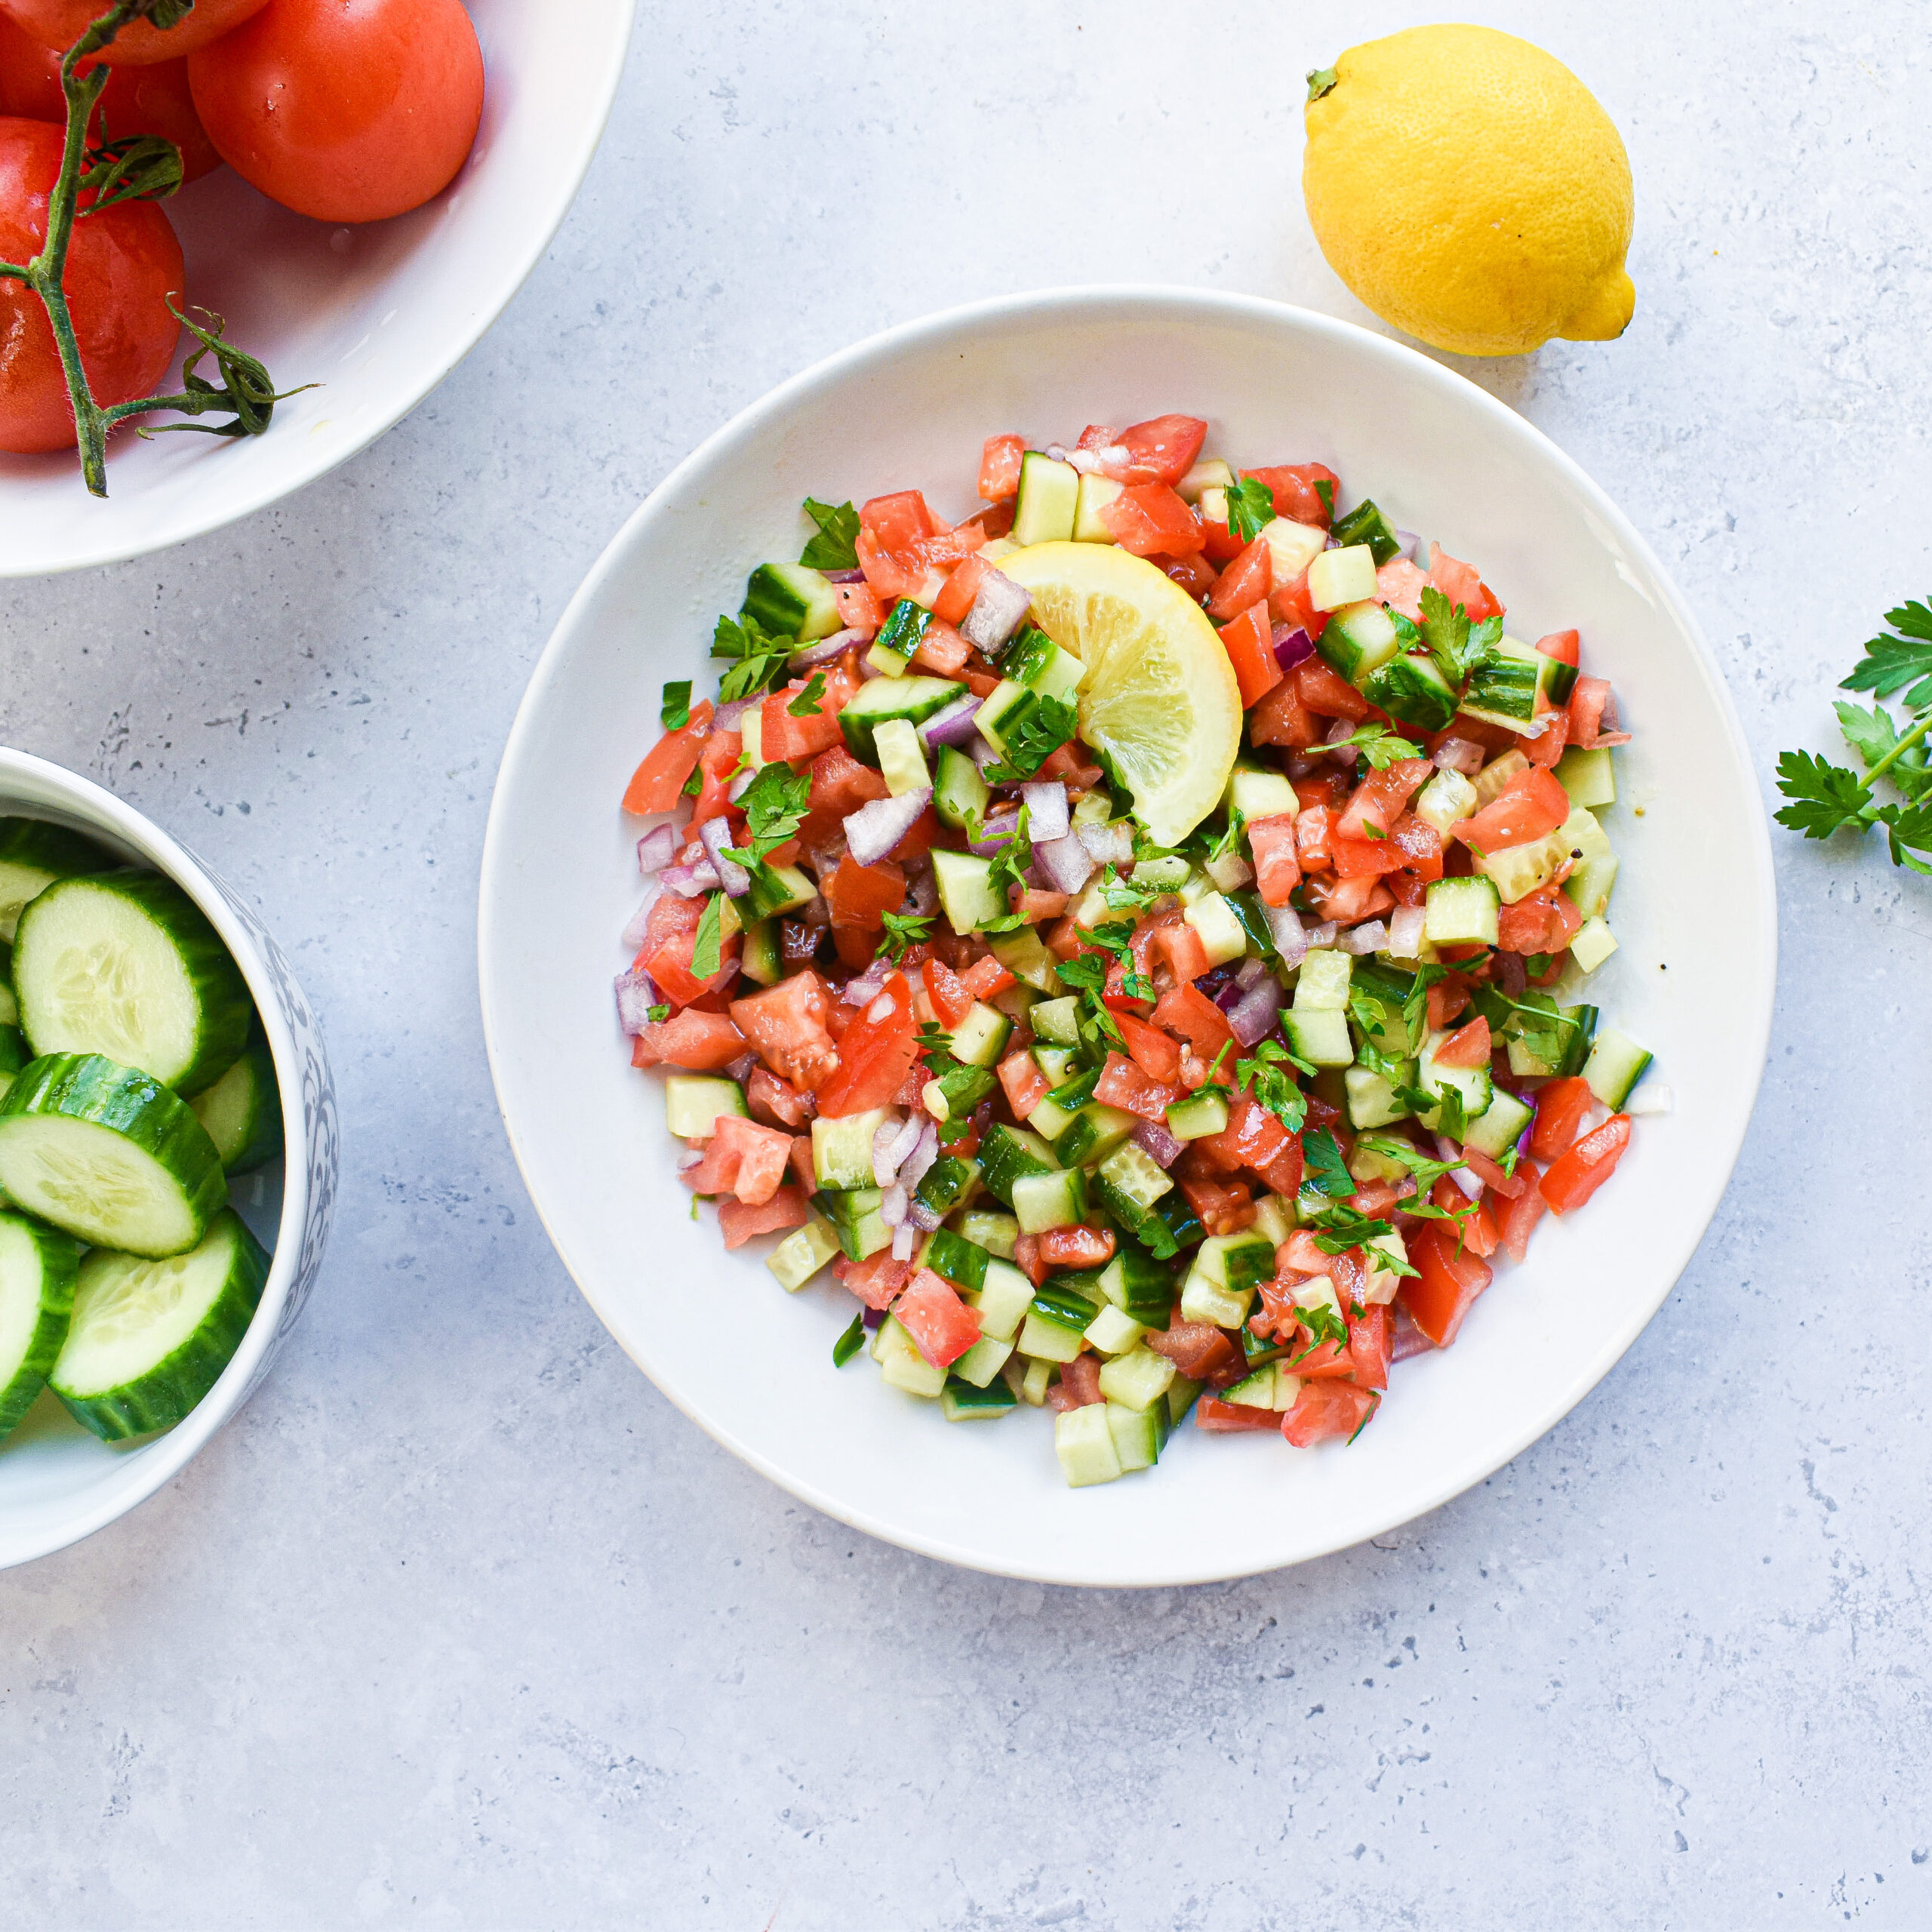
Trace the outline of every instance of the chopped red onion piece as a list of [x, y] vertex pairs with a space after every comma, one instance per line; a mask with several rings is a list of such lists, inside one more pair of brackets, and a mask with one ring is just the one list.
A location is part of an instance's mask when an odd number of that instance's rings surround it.
[[1076, 827], [1076, 835], [1098, 866], [1112, 865], [1120, 869], [1132, 863], [1134, 842], [1131, 826], [1122, 822], [1102, 826], [1088, 824]]
[[974, 720], [983, 701], [968, 691], [918, 727], [918, 737], [928, 748], [940, 746], [963, 747], [974, 735]]
[[706, 820], [699, 829], [699, 836], [715, 871], [719, 884], [727, 896], [734, 899], [744, 897], [750, 889], [751, 875], [743, 866], [721, 855], [731, 847], [731, 835], [728, 820], [721, 814]]
[[1036, 843], [1064, 838], [1071, 829], [1066, 786], [1058, 781], [1035, 781], [1020, 786], [1020, 795], [1029, 812], [1029, 835]]
[[1398, 529], [1392, 532], [1398, 546], [1398, 555], [1402, 560], [1413, 561], [1419, 549], [1420, 538], [1416, 533]]
[[1244, 959], [1235, 975], [1235, 985], [1244, 993], [1267, 974], [1267, 969], [1263, 961], [1258, 958]]
[[901, 1165], [921, 1137], [919, 1119], [912, 1117], [903, 1121], [888, 1118], [875, 1128], [872, 1149], [872, 1168], [875, 1181], [881, 1188], [891, 1188], [898, 1178]]
[[1315, 645], [1302, 628], [1281, 622], [1274, 626], [1272, 639], [1275, 660], [1284, 672], [1290, 672], [1315, 654]]
[[1432, 1350], [1437, 1346], [1414, 1321], [1404, 1309], [1398, 1303], [1395, 1318], [1390, 1355], [1391, 1362], [1398, 1362]]
[[905, 1224], [910, 1202], [906, 1191], [895, 1182], [887, 1186], [878, 1210], [881, 1220], [886, 1226], [897, 1229]]
[[1336, 921], [1326, 921], [1306, 931], [1306, 942], [1309, 947], [1324, 947], [1334, 946], [1339, 930]]
[[1244, 1048], [1251, 1048], [1275, 1029], [1284, 996], [1281, 988], [1271, 977], [1263, 980], [1241, 995], [1236, 1004], [1227, 1014], [1228, 1025], [1237, 1043]]
[[1451, 737], [1441, 741], [1432, 755], [1432, 761], [1438, 769], [1455, 771], [1466, 776], [1472, 776], [1486, 762], [1487, 755], [1482, 746], [1461, 737]]
[[748, 1052], [729, 1064], [725, 1069], [728, 1076], [741, 1084], [748, 1080], [752, 1072], [755, 1070], [759, 1063], [755, 1053]]
[[1397, 909], [1389, 921], [1388, 949], [1396, 958], [1418, 958], [1424, 940], [1426, 913], [1423, 907], [1404, 907]]
[[1338, 949], [1357, 956], [1369, 955], [1386, 946], [1389, 937], [1386, 923], [1378, 919], [1361, 922], [1340, 934], [1337, 941]]
[[1446, 1136], [1438, 1134], [1432, 1137], [1438, 1159], [1454, 1164], [1447, 1177], [1469, 1199], [1478, 1198], [1484, 1184], [1463, 1162], [1463, 1151], [1461, 1146]]
[[872, 801], [844, 819], [844, 828], [851, 855], [857, 864], [869, 866], [879, 864], [904, 838], [931, 802], [931, 789], [921, 788], [897, 796]]
[[673, 861], [678, 849], [679, 840], [676, 829], [669, 823], [657, 826], [637, 841], [638, 865], [641, 874], [653, 873]]
[[852, 585], [865, 581], [863, 571], [857, 568], [822, 572], [828, 582], [835, 585]]
[[744, 713], [762, 706], [764, 695], [761, 694], [723, 703], [717, 709], [713, 721], [713, 729], [718, 731], [737, 731]]
[[940, 909], [936, 878], [929, 872], [912, 878], [908, 889], [908, 902], [912, 914], [918, 916], [932, 916]]
[[694, 863], [681, 864], [661, 868], [658, 875], [660, 885], [689, 900], [718, 889], [721, 883], [715, 869], [708, 857]]
[[1171, 1167], [1183, 1151], [1184, 1144], [1159, 1124], [1143, 1120], [1137, 1122], [1131, 1134], [1133, 1140], [1163, 1169]]
[[1001, 760], [1001, 754], [992, 743], [976, 731], [973, 737], [968, 740], [965, 748], [983, 775], [990, 766]]
[[677, 1171], [681, 1173], [688, 1172], [702, 1164], [706, 1157], [706, 1150], [699, 1147], [688, 1147], [678, 1154], [675, 1164]]
[[1031, 610], [1031, 595], [1023, 587], [990, 567], [983, 576], [973, 604], [958, 626], [963, 637], [989, 657], [998, 657]]
[[[1337, 718], [1333, 723], [1325, 736], [1324, 743], [1332, 746], [1339, 745], [1352, 736], [1356, 728], [1355, 725], [1346, 718]], [[1359, 755], [1358, 751], [1352, 746], [1329, 753], [1331, 758], [1352, 767]]]
[[1017, 828], [1017, 811], [996, 811], [981, 822], [979, 837], [968, 839], [968, 850], [977, 857], [995, 857], [1012, 841]]
[[1510, 999], [1520, 998], [1527, 989], [1527, 975], [1522, 955], [1498, 950], [1493, 954], [1496, 981], [1500, 990]]
[[931, 1118], [921, 1112], [913, 1117], [918, 1130], [915, 1144], [901, 1161], [899, 1171], [901, 1181], [909, 1189], [915, 1187], [938, 1157], [937, 1127]]
[[1300, 916], [1292, 906], [1264, 906], [1263, 910], [1273, 940], [1284, 968], [1293, 968], [1300, 965], [1308, 949], [1309, 940]]
[[621, 934], [620, 943], [626, 952], [634, 955], [645, 944], [648, 937], [648, 923], [651, 913], [660, 895], [654, 893], [643, 902]]
[[833, 661], [848, 651], [867, 642], [866, 634], [855, 629], [842, 629], [822, 640], [817, 641], [792, 653], [788, 659], [787, 669], [793, 672], [806, 672]]
[[1051, 890], [1070, 895], [1081, 891], [1097, 869], [1094, 860], [1078, 839], [1070, 835], [1032, 844], [1035, 866], [1051, 883]]
[[918, 1231], [909, 1217], [894, 1229], [891, 1251], [895, 1261], [909, 1261], [912, 1258], [917, 1243]]
[[660, 1003], [657, 989], [647, 974], [640, 969], [632, 969], [615, 977], [614, 990], [619, 1020], [623, 1032], [629, 1036], [637, 1036], [651, 1023], [647, 1008]]
[[890, 973], [894, 970], [889, 961], [881, 956], [848, 983], [840, 995], [844, 1003], [856, 1007], [867, 1005], [879, 995]]
[[922, 1232], [934, 1232], [942, 1225], [943, 1217], [937, 1211], [915, 1197], [909, 1202], [907, 1217], [908, 1223]]

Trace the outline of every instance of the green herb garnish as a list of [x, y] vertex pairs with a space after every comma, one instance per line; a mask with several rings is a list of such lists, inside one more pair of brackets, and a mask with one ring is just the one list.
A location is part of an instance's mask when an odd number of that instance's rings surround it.
[[801, 564], [822, 571], [848, 570], [857, 567], [856, 538], [860, 528], [859, 518], [851, 500], [835, 507], [807, 497], [802, 508], [817, 527], [817, 533], [807, 543], [800, 558]]

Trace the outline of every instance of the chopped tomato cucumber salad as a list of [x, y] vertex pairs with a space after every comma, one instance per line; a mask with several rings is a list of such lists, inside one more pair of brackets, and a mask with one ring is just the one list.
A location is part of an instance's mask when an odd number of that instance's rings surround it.
[[798, 561], [760, 564], [712, 644], [723, 673], [715, 700], [664, 686], [662, 736], [631, 778], [623, 809], [653, 820], [637, 851], [657, 889], [627, 929], [617, 1006], [635, 1066], [660, 1069], [684, 1182], [715, 1206], [725, 1247], [779, 1233], [766, 1265], [789, 1291], [829, 1271], [857, 1303], [834, 1361], [869, 1354], [886, 1383], [960, 1422], [1048, 1406], [1063, 1474], [1076, 1487], [1152, 1466], [1177, 1427], [1276, 1432], [1297, 1448], [1356, 1437], [1382, 1403], [1394, 1362], [1454, 1343], [1500, 1257], [1521, 1262], [1542, 1216], [1578, 1212], [1611, 1178], [1629, 1143], [1650, 1054], [1599, 1020], [1584, 984], [1618, 945], [1606, 914], [1619, 865], [1598, 814], [1614, 802], [1618, 720], [1609, 683], [1583, 671], [1575, 630], [1521, 642], [1475, 568], [1402, 532], [1319, 463], [1239, 471], [1203, 453], [1207, 424], [1176, 414], [1038, 449], [1009, 434], [985, 444], [976, 512], [949, 526], [916, 489], [804, 510], [817, 528]]

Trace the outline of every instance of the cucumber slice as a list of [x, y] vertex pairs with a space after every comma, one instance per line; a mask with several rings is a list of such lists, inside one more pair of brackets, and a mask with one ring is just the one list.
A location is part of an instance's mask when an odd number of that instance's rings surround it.
[[78, 1244], [68, 1236], [18, 1213], [0, 1211], [0, 1438], [9, 1433], [29, 1408], [57, 1360], [68, 1332], [80, 1252]]
[[225, 1183], [216, 1146], [189, 1106], [145, 1073], [96, 1055], [52, 1055], [36, 1060], [17, 1076], [0, 1103], [0, 1190], [20, 1207], [92, 1244], [150, 1258], [173, 1256], [195, 1247], [226, 1197]]
[[841, 626], [833, 588], [822, 573], [803, 564], [777, 562], [761, 565], [751, 573], [743, 607], [771, 635], [794, 638], [803, 645], [833, 635]]
[[187, 1095], [211, 1084], [238, 1059], [246, 1041], [254, 1008], [245, 982], [217, 934], [186, 892], [158, 873], [124, 869], [62, 881], [41, 892], [21, 918], [15, 943], [13, 977], [26, 1035], [35, 1054], [102, 1054]]
[[878, 724], [893, 717], [902, 718], [914, 725], [924, 722], [966, 691], [964, 685], [925, 676], [884, 677], [864, 685], [838, 713], [838, 721], [849, 752], [857, 760], [877, 768], [878, 759], [873, 734]]
[[17, 1004], [13, 990], [11, 977], [12, 947], [10, 942], [0, 942], [0, 1023], [17, 1027], [20, 1022]]
[[31, 1057], [26, 1050], [23, 1034], [17, 1025], [0, 1023], [0, 1096], [3, 1096], [16, 1075], [27, 1064]]
[[0, 938], [11, 942], [23, 906], [60, 878], [109, 870], [118, 861], [88, 838], [65, 827], [32, 818], [0, 817]]
[[1014, 543], [1024, 547], [1051, 540], [1069, 540], [1073, 535], [1079, 491], [1080, 475], [1072, 466], [1031, 451], [1023, 455], [1012, 534]]
[[1457, 710], [1457, 694], [1430, 657], [1399, 654], [1364, 678], [1362, 689], [1369, 700], [1398, 719], [1427, 731], [1438, 731], [1449, 724]]
[[281, 1106], [272, 1057], [265, 1038], [252, 1035], [240, 1059], [213, 1085], [196, 1095], [189, 1104], [213, 1140], [226, 1172], [231, 1175], [251, 1172], [279, 1155], [283, 1148]]
[[1385, 607], [1371, 601], [1357, 601], [1337, 610], [1315, 642], [1318, 652], [1341, 676], [1357, 685], [1398, 654], [1399, 639]]
[[115, 1441], [173, 1426], [185, 1418], [216, 1383], [247, 1332], [267, 1277], [270, 1257], [232, 1210], [224, 1208], [191, 1251], [158, 1260], [97, 1248], [80, 1266], [67, 1337], [48, 1380], [61, 1401], [82, 1424], [103, 1440]]
[[1401, 546], [1384, 515], [1372, 500], [1365, 500], [1334, 524], [1331, 534], [1337, 547], [1365, 544], [1371, 549], [1377, 568], [1385, 565], [1400, 555]]

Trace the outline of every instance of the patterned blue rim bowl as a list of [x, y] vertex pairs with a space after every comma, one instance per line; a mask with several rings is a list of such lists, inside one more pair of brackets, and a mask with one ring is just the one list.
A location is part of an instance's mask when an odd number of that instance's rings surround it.
[[187, 891], [216, 928], [247, 980], [273, 1056], [284, 1112], [285, 1158], [263, 1172], [258, 1190], [245, 1177], [235, 1204], [272, 1251], [272, 1264], [258, 1308], [240, 1347], [213, 1389], [174, 1429], [131, 1445], [103, 1444], [69, 1423], [48, 1394], [0, 1448], [0, 1568], [23, 1563], [67, 1546], [113, 1522], [169, 1482], [260, 1386], [301, 1310], [319, 1272], [335, 1206], [339, 1173], [339, 1129], [335, 1091], [318, 1020], [281, 951], [252, 909], [187, 848], [107, 791], [51, 762], [0, 746], [0, 814], [44, 818], [87, 832], [134, 862], [154, 866]]

